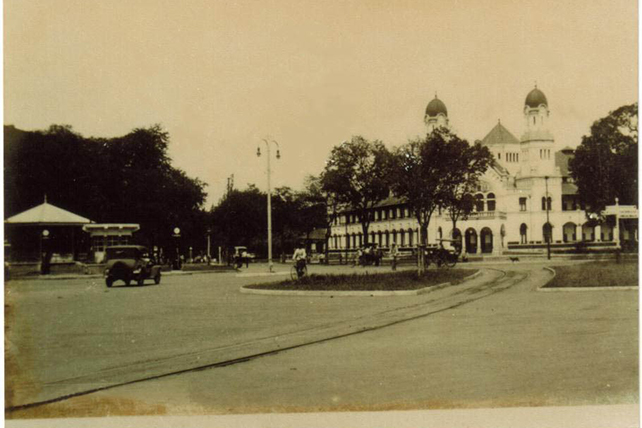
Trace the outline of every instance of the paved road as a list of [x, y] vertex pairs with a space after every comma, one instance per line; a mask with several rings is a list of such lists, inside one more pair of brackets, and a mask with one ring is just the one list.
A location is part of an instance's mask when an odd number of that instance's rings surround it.
[[161, 286], [105, 290], [103, 284], [79, 281], [52, 285], [37, 282], [11, 283], [7, 289], [12, 307], [11, 335], [15, 357], [7, 367], [32, 374], [31, 378], [7, 377], [14, 390], [14, 406], [123, 380], [189, 366], [201, 358], [208, 361], [270, 349], [279, 349], [316, 339], [365, 330], [358, 334], [257, 358], [241, 363], [132, 384], [18, 412], [14, 416], [50, 415], [71, 410], [80, 415], [126, 414], [137, 413], [164, 414], [420, 408], [446, 408], [633, 403], [638, 401], [637, 291], [602, 291], [575, 293], [548, 293], [535, 291], [548, 277], [539, 264], [503, 265], [515, 271], [504, 277], [493, 270], [465, 286], [448, 288], [428, 295], [387, 298], [301, 298], [241, 295], [237, 287], [258, 279], [224, 274], [165, 278]]

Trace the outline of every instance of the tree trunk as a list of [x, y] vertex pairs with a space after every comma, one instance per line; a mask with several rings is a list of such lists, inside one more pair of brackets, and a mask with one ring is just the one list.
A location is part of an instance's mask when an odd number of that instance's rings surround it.
[[424, 274], [426, 270], [425, 258], [426, 256], [427, 234], [428, 226], [425, 222], [420, 225], [420, 241], [418, 255], [418, 275], [420, 276]]

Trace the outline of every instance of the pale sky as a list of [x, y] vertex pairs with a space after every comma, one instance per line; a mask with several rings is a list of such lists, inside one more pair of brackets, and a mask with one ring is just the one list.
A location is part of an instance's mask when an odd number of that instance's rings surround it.
[[499, 120], [519, 139], [524, 129], [522, 110], [525, 98], [535, 83], [548, 97], [552, 129], [558, 149], [579, 144], [592, 122], [620, 106], [637, 101], [638, 57], [637, 2], [633, 0], [553, 0], [523, 1], [485, 0], [326, 1], [104, 0], [4, 0], [4, 122], [25, 130], [44, 129], [53, 124], [68, 124], [85, 136], [115, 137], [160, 122], [171, 135], [170, 154], [176, 166], [208, 183], [208, 205], [217, 202], [224, 192], [228, 176], [235, 174], [235, 188], [244, 188], [248, 182], [266, 189], [266, 158], [256, 158], [256, 146], [268, 135], [280, 143], [282, 159], [273, 163], [272, 186], [286, 185], [299, 189], [306, 175], [320, 173], [332, 147], [356, 134], [383, 141], [391, 149], [426, 131], [423, 122], [425, 107], [435, 94], [446, 104], [453, 130], [470, 141], [483, 138]]

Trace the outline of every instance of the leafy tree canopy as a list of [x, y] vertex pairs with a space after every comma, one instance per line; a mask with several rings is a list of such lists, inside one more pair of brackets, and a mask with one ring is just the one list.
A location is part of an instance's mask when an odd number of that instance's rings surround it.
[[359, 218], [362, 226], [364, 239], [367, 244], [368, 230], [370, 221], [369, 212], [375, 205], [389, 196], [390, 190], [389, 174], [392, 158], [390, 153], [381, 141], [369, 141], [359, 136], [355, 136], [351, 140], [333, 148], [321, 177], [323, 191], [335, 197], [337, 202], [354, 210]]
[[638, 201], [638, 143], [638, 122], [637, 103], [623, 106], [612, 112], [607, 116], [597, 121], [592, 125], [590, 135], [583, 137], [580, 146], [576, 149], [574, 158], [569, 161], [570, 172], [577, 185], [580, 202], [586, 207], [587, 213], [600, 213], [604, 210], [605, 206], [614, 204], [614, 199], [618, 196], [620, 204], [632, 204], [637, 205]]
[[113, 138], [86, 138], [77, 133], [69, 126], [52, 125], [48, 130], [27, 132], [5, 125], [5, 214], [9, 216], [42, 203], [46, 194], [50, 203], [98, 222], [126, 223], [138, 223], [142, 226], [135, 239], [147, 245], [173, 246], [171, 235], [174, 227], [181, 227], [184, 246], [205, 245], [201, 208], [206, 196], [204, 182], [187, 176], [184, 171], [171, 166], [171, 160], [167, 153], [170, 135], [158, 125], [136, 129], [124, 136]]

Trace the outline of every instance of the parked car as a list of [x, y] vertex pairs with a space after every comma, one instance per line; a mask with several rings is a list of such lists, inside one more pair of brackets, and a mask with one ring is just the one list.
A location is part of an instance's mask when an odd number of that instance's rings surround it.
[[115, 281], [120, 280], [129, 285], [131, 281], [136, 281], [139, 286], [144, 285], [145, 279], [153, 279], [155, 284], [159, 284], [161, 280], [161, 266], [154, 261], [149, 255], [148, 249], [143, 246], [131, 245], [112, 246], [106, 249], [106, 266], [104, 274], [107, 287], [111, 287]]

